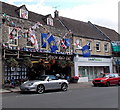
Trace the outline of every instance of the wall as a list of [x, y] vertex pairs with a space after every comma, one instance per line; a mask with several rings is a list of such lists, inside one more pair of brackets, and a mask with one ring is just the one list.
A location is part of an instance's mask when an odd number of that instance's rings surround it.
[[[87, 40], [88, 41], [91, 41], [92, 43], [90, 53], [91, 51], [91, 55], [100, 55], [104, 56], [102, 55], [107, 56], [111, 56], [112, 52], [111, 54], [111, 46], [110, 42], [106, 41], [98, 40], [90, 39], [79, 37], [74, 37], [73, 39], [73, 43], [74, 42], [78, 39], [82, 40], [82, 46], [86, 45]], [[100, 51], [96, 51], [96, 42], [100, 42], [101, 43], [100, 48], [101, 50]], [[108, 48], [109, 46], [108, 52], [105, 52], [104, 48], [104, 44], [107, 43], [109, 44]], [[77, 49], [76, 52], [80, 54], [82, 54], [82, 51]], [[75, 53], [75, 49], [76, 49], [74, 45], [74, 51]]]

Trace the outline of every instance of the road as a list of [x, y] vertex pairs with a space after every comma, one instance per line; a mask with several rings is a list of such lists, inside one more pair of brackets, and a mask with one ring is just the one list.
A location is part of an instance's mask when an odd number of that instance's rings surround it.
[[71, 89], [66, 92], [58, 91], [49, 91], [43, 94], [34, 94], [36, 93], [25, 94], [15, 93], [3, 94], [3, 100], [2, 98], [3, 104], [3, 108], [117, 108], [118, 106], [118, 88], [117, 86], [113, 86], [111, 87], [91, 87], [81, 88]]

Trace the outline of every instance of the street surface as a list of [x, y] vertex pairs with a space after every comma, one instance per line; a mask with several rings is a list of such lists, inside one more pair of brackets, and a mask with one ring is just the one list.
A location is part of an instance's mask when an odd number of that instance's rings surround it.
[[49, 91], [43, 94], [30, 93], [28, 94], [13, 93], [9, 93], [3, 94], [3, 100], [2, 98], [3, 104], [3, 108], [118, 108], [118, 86], [112, 86], [110, 87], [90, 87], [82, 88], [70, 89], [66, 92], [58, 91]]

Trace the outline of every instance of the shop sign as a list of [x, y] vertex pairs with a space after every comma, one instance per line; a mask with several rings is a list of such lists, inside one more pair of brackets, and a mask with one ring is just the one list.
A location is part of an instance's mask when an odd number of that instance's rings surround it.
[[94, 58], [89, 58], [88, 61], [102, 61], [102, 59]]
[[58, 60], [72, 60], [72, 57], [70, 56], [59, 56], [53, 55], [49, 55], [48, 58]]

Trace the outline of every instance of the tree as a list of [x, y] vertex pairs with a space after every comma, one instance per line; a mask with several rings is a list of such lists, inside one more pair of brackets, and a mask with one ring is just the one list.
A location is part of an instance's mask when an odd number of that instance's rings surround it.
[[11, 57], [10, 59], [6, 60], [7, 65], [8, 67], [17, 68], [18, 66], [18, 62], [16, 61], [17, 60]]

